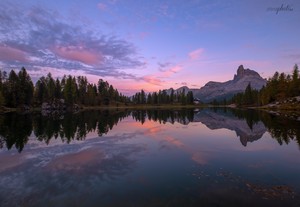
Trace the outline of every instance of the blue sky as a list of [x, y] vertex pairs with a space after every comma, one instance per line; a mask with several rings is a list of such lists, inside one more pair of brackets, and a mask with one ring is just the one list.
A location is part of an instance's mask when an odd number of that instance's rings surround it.
[[[209, 81], [226, 81], [232, 78], [237, 68], [241, 64], [260, 73], [265, 78], [270, 77], [275, 71], [286, 72], [291, 72], [294, 65], [300, 63], [300, 30], [299, 26], [300, 12], [300, 1], [272, 0], [217, 1], [209, 0], [171, 0], [167, 1], [157, 0], [135, 0], [59, 1], [29, 0], [23, 1], [12, 0], [0, 2], [0, 66], [2, 70], [19, 69], [24, 66], [35, 79], [50, 72], [56, 77], [60, 77], [66, 74], [87, 76], [90, 81], [96, 82], [100, 78], [107, 80], [122, 92], [129, 95], [141, 89], [148, 91], [154, 91], [171, 87], [178, 88], [185, 85], [191, 88], [199, 88]], [[280, 7], [284, 9], [277, 12]]]

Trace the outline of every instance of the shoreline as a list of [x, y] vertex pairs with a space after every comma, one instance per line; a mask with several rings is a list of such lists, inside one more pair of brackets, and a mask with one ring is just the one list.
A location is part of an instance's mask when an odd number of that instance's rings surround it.
[[[203, 104], [199, 105], [199, 104], [190, 105], [170, 104], [163, 104], [161, 105], [121, 105], [97, 106], [80, 106], [78, 111], [73, 111], [74, 114], [75, 113], [82, 111], [93, 110], [107, 110], [130, 109], [139, 109], [137, 110], [146, 109], [185, 109], [208, 108], [229, 108], [242, 109], [240, 110], [247, 109], [261, 110], [273, 113], [271, 112], [283, 113], [283, 112], [296, 114], [300, 117], [300, 105], [286, 106], [277, 105], [275, 106], [271, 106], [267, 105], [263, 106], [249, 106], [239, 107], [231, 105], [216, 105], [218, 106], [207, 104], [208, 105]], [[42, 112], [42, 108], [40, 107], [33, 107], [28, 110], [22, 110], [19, 108], [14, 108], [0, 107], [0, 115], [3, 114], [13, 112], [27, 113]]]

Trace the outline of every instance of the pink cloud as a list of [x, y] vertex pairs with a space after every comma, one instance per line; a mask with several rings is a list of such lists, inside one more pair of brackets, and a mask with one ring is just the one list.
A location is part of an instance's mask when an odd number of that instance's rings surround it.
[[181, 141], [180, 141], [176, 139], [175, 138], [170, 136], [167, 136], [163, 139], [166, 141], [169, 143], [170, 143], [180, 148], [185, 146], [184, 145]]
[[97, 6], [101, 11], [103, 11], [107, 9], [107, 5], [103, 3], [98, 3]]
[[162, 127], [160, 126], [153, 126], [153, 122], [146, 122], [144, 126], [145, 127], [149, 128], [148, 130], [143, 133], [146, 135], [150, 135], [154, 136], [163, 131]]
[[188, 54], [190, 59], [192, 60], [196, 60], [200, 58], [202, 55], [204, 51], [204, 49], [203, 48], [199, 48], [199, 49], [193, 51]]
[[0, 60], [3, 61], [13, 61], [28, 62], [27, 56], [26, 53], [21, 50], [7, 46], [3, 45], [5, 46], [0, 46]]
[[103, 59], [101, 54], [89, 51], [88, 50], [81, 47], [69, 46], [67, 47], [61, 46], [59, 47], [55, 47], [53, 52], [59, 56], [63, 58], [68, 60], [77, 61], [90, 65], [99, 64], [101, 61]]
[[140, 35], [140, 37], [142, 40], [146, 38], [149, 34], [148, 32], [141, 32]]
[[175, 66], [169, 69], [170, 72], [175, 73], [179, 72], [181, 69], [182, 71], [182, 67], [178, 65], [176, 66]]
[[151, 84], [161, 86], [163, 82], [163, 81], [158, 78], [157, 77], [148, 75], [149, 76], [146, 76], [142, 77], [143, 80]]
[[207, 156], [205, 153], [198, 151], [194, 153], [192, 153], [192, 160], [201, 165], [204, 165], [208, 163]]
[[182, 66], [177, 65], [173, 67], [172, 67], [169, 69], [163, 72], [163, 77], [169, 77], [173, 74], [179, 72], [181, 69], [182, 71]]

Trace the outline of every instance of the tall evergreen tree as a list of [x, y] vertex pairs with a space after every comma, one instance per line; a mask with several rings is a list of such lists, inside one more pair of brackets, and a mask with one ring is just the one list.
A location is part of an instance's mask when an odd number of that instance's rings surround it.
[[6, 101], [6, 105], [9, 107], [16, 107], [18, 106], [18, 102], [19, 78], [17, 74], [16, 74], [14, 70], [11, 70], [9, 74], [8, 80], [5, 82], [4, 87], [4, 91], [3, 89], [4, 94], [3, 94]]
[[55, 86], [56, 88], [55, 80], [53, 78], [51, 73], [48, 73], [45, 80], [46, 82], [46, 87], [47, 101], [52, 102], [55, 98]]
[[252, 91], [251, 84], [249, 83], [246, 88], [245, 91], [244, 95], [243, 104], [248, 105], [253, 104], [253, 96]]
[[193, 104], [194, 100], [193, 93], [194, 92], [190, 91], [187, 93], [187, 99], [186, 97], [187, 101], [187, 104]]
[[300, 94], [300, 82], [299, 71], [298, 66], [299, 65], [295, 64], [293, 70], [292, 76], [292, 80], [290, 86], [290, 90], [291, 96], [296, 96]]
[[69, 75], [66, 80], [63, 91], [64, 97], [65, 100], [68, 105], [72, 105], [74, 104], [76, 100], [77, 86], [75, 78], [74, 78], [70, 75]]
[[79, 102], [80, 104], [84, 104], [85, 102], [85, 98], [86, 94], [88, 91], [88, 83], [87, 78], [83, 76], [79, 76], [78, 78], [77, 76], [78, 88], [78, 96]]
[[45, 100], [46, 102], [47, 95], [47, 91], [46, 80], [44, 76], [42, 77], [36, 82], [35, 89], [34, 93], [35, 101], [38, 105], [42, 104]]
[[61, 99], [62, 95], [62, 91], [61, 84], [58, 78], [57, 78], [55, 82], [55, 88], [54, 95], [55, 99]]
[[140, 102], [141, 104], [145, 104], [146, 102], [146, 95], [144, 91], [145, 90], [141, 90], [140, 97]]
[[21, 70], [18, 74], [19, 81], [18, 90], [18, 105], [24, 105], [22, 104], [31, 105], [33, 97], [34, 87], [31, 78], [24, 67], [23, 66]]

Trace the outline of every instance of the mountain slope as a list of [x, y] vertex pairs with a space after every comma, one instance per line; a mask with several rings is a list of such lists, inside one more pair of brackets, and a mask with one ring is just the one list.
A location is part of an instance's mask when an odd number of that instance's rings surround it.
[[205, 103], [210, 102], [214, 100], [219, 100], [228, 99], [232, 97], [236, 93], [244, 92], [248, 84], [250, 83], [252, 88], [259, 90], [266, 84], [266, 80], [261, 77], [256, 71], [248, 69], [244, 69], [243, 65], [240, 65], [237, 70], [237, 74], [234, 75], [233, 79], [225, 82], [218, 82], [210, 81], [203, 86], [199, 89], [190, 89], [185, 86], [175, 90], [175, 92], [184, 90], [185, 92], [192, 91], [194, 95], [194, 97]]

